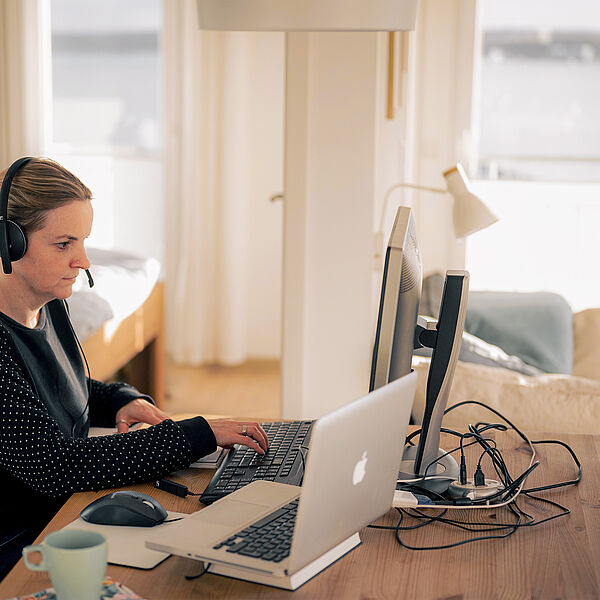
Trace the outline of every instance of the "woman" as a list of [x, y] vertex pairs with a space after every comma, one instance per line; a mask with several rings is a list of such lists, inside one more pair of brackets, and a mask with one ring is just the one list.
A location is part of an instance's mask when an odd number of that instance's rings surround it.
[[[200, 417], [173, 422], [146, 396], [124, 383], [105, 384], [87, 377], [65, 304], [79, 271], [90, 267], [83, 244], [91, 230], [93, 216], [90, 191], [80, 180], [57, 163], [47, 159], [20, 159], [3, 173], [0, 200], [0, 245], [3, 268], [0, 274], [0, 540], [0, 581], [20, 556], [21, 549], [32, 540], [71, 493], [113, 487], [152, 480], [184, 467], [216, 449], [217, 445], [230, 448], [234, 443], [244, 444], [262, 454], [268, 448], [267, 436], [259, 424], [228, 421], [207, 421]], [[122, 435], [88, 438], [89, 426], [116, 426]], [[152, 427], [128, 433], [133, 422], [149, 423]], [[9, 232], [4, 233], [7, 214]]]

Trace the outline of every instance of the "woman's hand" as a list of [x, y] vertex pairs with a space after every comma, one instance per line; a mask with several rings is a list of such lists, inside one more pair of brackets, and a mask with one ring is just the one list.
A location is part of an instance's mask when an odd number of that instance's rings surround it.
[[124, 433], [128, 432], [131, 425], [140, 422], [155, 425], [170, 417], [154, 405], [144, 399], [138, 398], [128, 403], [119, 410], [116, 415], [116, 424], [118, 433]]
[[216, 420], [208, 420], [209, 425], [213, 431], [218, 445], [225, 448], [232, 448], [234, 444], [240, 444], [245, 445], [254, 450], [260, 454], [264, 454], [268, 448], [268, 439], [266, 434], [262, 427], [257, 422], [242, 422], [218, 419]]

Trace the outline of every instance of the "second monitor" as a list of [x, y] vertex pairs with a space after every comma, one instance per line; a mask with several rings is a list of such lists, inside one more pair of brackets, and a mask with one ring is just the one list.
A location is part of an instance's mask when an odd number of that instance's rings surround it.
[[458, 465], [451, 456], [444, 456], [439, 447], [441, 423], [450, 390], [462, 339], [467, 305], [469, 274], [465, 271], [447, 271], [438, 322], [428, 321], [417, 316], [422, 284], [422, 268], [415, 227], [409, 207], [399, 207], [386, 252], [377, 326], [371, 370], [370, 391], [410, 372], [413, 349], [423, 346], [434, 348], [428, 374], [425, 406], [419, 443], [416, 447], [407, 446], [401, 467], [400, 479], [440, 493], [446, 490], [451, 481], [458, 479]]

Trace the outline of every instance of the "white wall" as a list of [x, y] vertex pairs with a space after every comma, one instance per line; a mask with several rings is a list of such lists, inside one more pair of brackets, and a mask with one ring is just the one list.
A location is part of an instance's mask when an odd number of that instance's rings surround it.
[[[442, 172], [460, 161], [468, 167], [471, 119], [473, 52], [475, 37], [476, 0], [420, 0], [416, 29], [414, 77], [414, 108], [409, 117], [415, 129], [411, 144], [405, 151], [413, 156], [412, 169], [407, 175], [410, 182], [431, 187], [445, 188]], [[453, 232], [451, 196], [425, 192], [405, 192], [405, 199], [414, 206], [417, 231], [425, 272], [460, 268], [464, 267], [464, 243], [455, 239]]]
[[253, 33], [248, 35], [249, 45], [248, 61], [249, 65], [249, 117], [248, 146], [249, 168], [248, 253], [247, 259], [248, 281], [248, 301], [247, 347], [250, 357], [278, 359], [281, 354], [282, 266], [283, 226], [283, 202], [269, 202], [269, 197], [283, 192], [283, 145], [285, 57], [285, 33]]
[[364, 33], [288, 33], [286, 105], [284, 300], [282, 378], [282, 415], [288, 417], [317, 417], [364, 394], [368, 390], [373, 334], [373, 230], [380, 213], [375, 210], [376, 201], [389, 182], [398, 180], [400, 170], [401, 140], [385, 123], [387, 72], [386, 34]]

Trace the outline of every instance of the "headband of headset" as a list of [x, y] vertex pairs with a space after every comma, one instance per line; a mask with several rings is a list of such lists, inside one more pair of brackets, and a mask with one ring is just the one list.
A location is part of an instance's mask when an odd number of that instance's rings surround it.
[[4, 273], [9, 274], [12, 272], [10, 252], [9, 225], [8, 216], [8, 202], [11, 184], [14, 177], [19, 169], [30, 161], [32, 157], [24, 157], [17, 160], [8, 168], [3, 180], [0, 190], [0, 254]]

